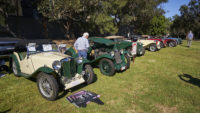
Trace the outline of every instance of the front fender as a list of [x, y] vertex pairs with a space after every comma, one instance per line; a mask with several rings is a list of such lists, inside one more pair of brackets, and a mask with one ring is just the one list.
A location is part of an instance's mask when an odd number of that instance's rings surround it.
[[71, 47], [67, 50], [66, 50], [64, 54], [66, 54], [75, 58], [78, 56], [78, 55], [72, 47]]
[[39, 75], [37, 74], [41, 72], [49, 74], [51, 73], [55, 73], [56, 72], [52, 69], [48, 67], [44, 67], [46, 66], [42, 67], [41, 67], [36, 70], [31, 76], [37, 77], [35, 76]]
[[19, 62], [17, 58], [14, 54], [13, 54], [9, 56], [9, 66], [11, 70], [12, 68], [12, 62], [14, 59], [16, 66], [18, 74], [19, 73], [21, 73], [20, 66]]
[[113, 60], [113, 57], [112, 56], [108, 54], [104, 54], [104, 55], [99, 56], [95, 59], [89, 62], [90, 63], [98, 62], [100, 59], [105, 58]]

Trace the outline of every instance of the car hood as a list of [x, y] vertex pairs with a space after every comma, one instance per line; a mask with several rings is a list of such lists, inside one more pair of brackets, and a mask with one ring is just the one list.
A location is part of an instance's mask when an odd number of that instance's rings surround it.
[[70, 56], [57, 52], [42, 52], [44, 53], [40, 53], [31, 55], [30, 56], [34, 69], [36, 70], [41, 67], [46, 66], [52, 68], [52, 63], [57, 60], [58, 61], [67, 57], [68, 57]]
[[122, 42], [118, 42], [116, 45], [116, 46], [118, 50], [127, 48], [128, 47], [132, 46], [132, 42], [124, 41], [120, 41]]
[[91, 37], [90, 36], [89, 41], [93, 41], [95, 43], [99, 44], [103, 44], [107, 46], [111, 46], [115, 44], [115, 42], [111, 40], [99, 37]]

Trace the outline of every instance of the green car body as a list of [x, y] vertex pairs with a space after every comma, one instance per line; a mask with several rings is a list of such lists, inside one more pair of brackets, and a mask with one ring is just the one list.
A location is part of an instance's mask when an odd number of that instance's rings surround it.
[[137, 56], [143, 56], [145, 53], [145, 48], [144, 48], [142, 43], [140, 42], [136, 42], [137, 44]]
[[[129, 68], [130, 62], [130, 58], [126, 55], [128, 52], [122, 49], [127, 46], [127, 44], [122, 42], [119, 42], [117, 43], [111, 40], [97, 37], [90, 37], [89, 40], [91, 46], [89, 47], [88, 52], [88, 59], [87, 57], [88, 62], [92, 65], [95, 65], [99, 67], [102, 74], [107, 75], [109, 76], [114, 75], [115, 71], [122, 71], [128, 68]], [[74, 49], [73, 48], [69, 48], [65, 53], [66, 54], [74, 56], [78, 56]], [[107, 64], [108, 66], [105, 65]]]

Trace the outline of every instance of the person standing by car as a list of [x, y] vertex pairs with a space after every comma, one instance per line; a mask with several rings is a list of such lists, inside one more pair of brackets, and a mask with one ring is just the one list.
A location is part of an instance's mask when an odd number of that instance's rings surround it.
[[87, 58], [87, 52], [89, 47], [88, 36], [89, 38], [89, 33], [85, 32], [82, 37], [80, 37], [75, 41], [74, 46], [75, 48], [78, 52], [78, 56], [80, 57]]
[[187, 35], [188, 47], [189, 48], [190, 47], [194, 36], [192, 32], [193, 31], [189, 31], [189, 33]]

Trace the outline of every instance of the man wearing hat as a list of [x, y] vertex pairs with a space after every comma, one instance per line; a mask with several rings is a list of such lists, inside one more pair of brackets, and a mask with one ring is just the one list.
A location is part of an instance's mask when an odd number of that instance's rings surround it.
[[78, 56], [83, 58], [87, 58], [87, 53], [89, 46], [89, 40], [88, 42], [89, 33], [85, 32], [84, 34], [83, 32], [83, 36], [78, 38], [75, 42], [74, 45], [75, 48], [78, 52]]

